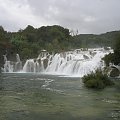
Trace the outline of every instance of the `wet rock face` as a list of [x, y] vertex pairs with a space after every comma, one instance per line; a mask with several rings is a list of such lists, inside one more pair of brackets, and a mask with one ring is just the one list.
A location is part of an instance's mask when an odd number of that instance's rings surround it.
[[110, 73], [110, 77], [118, 77], [120, 75], [120, 71], [116, 68], [112, 68], [111, 72]]
[[88, 59], [90, 58], [86, 55], [83, 55], [84, 59]]
[[45, 70], [46, 69], [48, 65], [48, 59], [44, 59], [43, 63], [44, 65]]

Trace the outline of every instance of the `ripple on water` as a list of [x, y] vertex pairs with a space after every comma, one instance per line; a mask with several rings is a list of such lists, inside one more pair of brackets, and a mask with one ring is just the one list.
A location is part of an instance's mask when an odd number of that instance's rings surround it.
[[116, 100], [104, 99], [101, 101], [112, 104], [116, 104], [120, 102]]

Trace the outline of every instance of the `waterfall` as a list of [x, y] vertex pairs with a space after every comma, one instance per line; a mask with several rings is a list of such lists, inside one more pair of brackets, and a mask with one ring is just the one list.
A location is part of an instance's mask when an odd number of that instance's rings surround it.
[[17, 62], [15, 64], [15, 70], [13, 71], [17, 72], [22, 70], [22, 63], [20, 59], [19, 54], [16, 54], [16, 58]]
[[[93, 56], [91, 56], [89, 51], [85, 51], [80, 53], [79, 54], [75, 52], [67, 53], [66, 54], [64, 58], [63, 55], [59, 54], [55, 54], [53, 57], [53, 61], [52, 59], [50, 66], [49, 64], [47, 68], [46, 67], [46, 72], [51, 73], [57, 74], [70, 75], [82, 76], [91, 72], [92, 71], [94, 72], [96, 69], [101, 67], [104, 66], [103, 60], [102, 62], [101, 59], [106, 53], [103, 53], [103, 51], [96, 51], [96, 54]], [[85, 56], [87, 57], [84, 57]]]
[[4, 68], [3, 66], [2, 71], [6, 73], [7, 72], [13, 72], [13, 65], [11, 61], [8, 61], [6, 55], [3, 55], [5, 64], [4, 63]]
[[16, 62], [11, 61], [7, 59], [6, 55], [2, 55], [4, 56], [4, 61], [5, 63], [3, 68], [2, 69], [3, 72], [5, 73], [9, 72], [7, 73], [18, 72], [22, 70], [22, 63], [20, 59], [19, 54], [16, 54]]
[[8, 61], [6, 55], [4, 55], [4, 59], [5, 63], [3, 69], [2, 67], [3, 72], [29, 72], [51, 74], [68, 75], [80, 76], [81, 77], [93, 71], [94, 72], [97, 68], [101, 68], [104, 67], [104, 63], [102, 60], [103, 57], [107, 54], [113, 51], [111, 50], [107, 51], [102, 48], [97, 48], [99, 49], [89, 49], [85, 51], [79, 49], [72, 51], [65, 52], [53, 54], [54, 53], [50, 54], [48, 52], [44, 51], [39, 54], [38, 58], [32, 59], [25, 60], [27, 61], [25, 63], [22, 67], [22, 63], [20, 59], [19, 54], [16, 55], [16, 62]]

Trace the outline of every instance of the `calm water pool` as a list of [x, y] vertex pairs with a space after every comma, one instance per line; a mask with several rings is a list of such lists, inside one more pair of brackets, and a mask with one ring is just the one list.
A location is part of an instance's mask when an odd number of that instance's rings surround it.
[[50, 75], [31, 74], [27, 74], [23, 73], [17, 74], [13, 73], [15, 74], [2, 74], [0, 80], [0, 120], [120, 120], [120, 81], [119, 79], [115, 80], [116, 85], [114, 87], [110, 87], [103, 90], [91, 90], [84, 87], [80, 78], [73, 78], [60, 76]]

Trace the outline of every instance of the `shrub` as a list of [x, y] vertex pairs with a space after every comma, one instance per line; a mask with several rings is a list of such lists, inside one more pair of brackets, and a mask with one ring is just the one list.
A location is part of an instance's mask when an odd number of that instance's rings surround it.
[[86, 75], [82, 78], [83, 82], [84, 83], [86, 87], [90, 88], [101, 89], [106, 88], [104, 87], [109, 86], [115, 84], [110, 80], [109, 79], [107, 75], [108, 74], [103, 73], [102, 70], [96, 70], [94, 74], [93, 72], [90, 74]]

